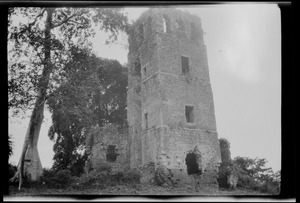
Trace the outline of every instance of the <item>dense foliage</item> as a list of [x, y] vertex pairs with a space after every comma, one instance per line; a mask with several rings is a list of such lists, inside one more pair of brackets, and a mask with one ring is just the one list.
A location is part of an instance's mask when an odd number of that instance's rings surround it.
[[88, 173], [83, 173], [80, 177], [72, 176], [71, 171], [66, 169], [57, 171], [52, 169], [45, 169], [41, 178], [41, 182], [39, 183], [42, 187], [49, 188], [62, 188], [66, 189], [69, 188], [83, 190], [81, 189], [96, 188], [94, 187], [101, 188], [105, 188], [109, 186], [113, 186], [123, 184], [132, 184], [132, 185], [140, 183], [140, 179], [141, 175], [137, 170], [113, 171], [110, 165], [103, 163]]
[[86, 158], [84, 142], [86, 134], [92, 126], [97, 124], [101, 127], [109, 123], [113, 123], [120, 127], [126, 126], [126, 117], [127, 77], [126, 68], [121, 65], [118, 61], [99, 58], [87, 51], [74, 48], [72, 50], [72, 59], [66, 66], [63, 73], [64, 83], [54, 92], [52, 97], [48, 99], [47, 103], [52, 114], [52, 125], [49, 130], [49, 138], [55, 142], [53, 149], [55, 153], [54, 158], [54, 163], [53, 167], [55, 170], [70, 169], [73, 174], [78, 175], [83, 172], [83, 169]]
[[253, 159], [246, 157], [235, 157], [233, 161], [235, 166], [239, 169], [238, 178], [239, 176], [238, 186], [241, 187], [245, 188], [249, 188], [273, 194], [279, 194], [280, 190], [280, 171], [277, 171], [275, 174], [271, 168], [266, 168], [265, 165], [267, 162], [267, 160], [263, 158], [262, 159], [258, 159], [258, 158]]
[[[50, 71], [52, 72], [47, 89], [48, 95], [60, 85], [60, 74], [70, 57], [70, 51], [74, 45], [83, 48], [91, 48], [92, 44], [86, 39], [94, 35], [97, 28], [105, 31], [109, 33], [109, 42], [115, 41], [119, 33], [127, 30], [128, 26], [127, 22], [127, 18], [123, 13], [122, 9], [118, 8], [63, 8], [14, 7], [9, 8], [8, 41], [8, 81], [9, 107], [17, 116], [20, 110], [26, 110], [33, 107], [37, 92], [41, 85], [42, 81], [42, 73], [45, 69], [45, 65], [50, 59], [51, 66]], [[49, 39], [45, 35], [46, 29], [48, 29]], [[51, 50], [47, 60], [45, 53]], [[47, 25], [47, 17], [51, 21]]]
[[51, 97], [53, 93], [64, 81], [62, 75], [66, 64], [72, 59], [71, 55], [72, 49], [75, 45], [81, 48], [90, 49], [92, 44], [86, 39], [94, 35], [96, 26], [97, 27], [108, 32], [112, 41], [116, 39], [119, 31], [127, 31], [128, 28], [127, 19], [120, 8], [101, 8], [97, 7], [89, 8], [68, 8], [48, 7], [44, 8], [34, 7], [29, 7], [21, 8], [13, 7], [8, 9], [8, 83], [9, 109], [14, 115], [18, 115], [20, 109], [25, 111], [33, 107], [21, 154], [17, 172], [11, 180], [19, 179], [19, 189], [21, 189], [22, 181], [24, 175], [25, 157], [29, 149], [33, 148], [33, 153], [29, 154], [29, 159], [36, 159], [34, 163], [34, 167], [29, 167], [29, 172], [34, 180], [38, 180], [42, 172], [37, 148], [35, 148], [39, 137], [41, 126], [44, 116], [44, 106], [46, 101]]
[[232, 161], [231, 157], [230, 149], [230, 145], [229, 141], [221, 137], [219, 140], [221, 155], [222, 162], [219, 168], [219, 176], [218, 181], [220, 187], [228, 188], [229, 186], [227, 182], [228, 177], [232, 174], [238, 178], [237, 187], [248, 189], [256, 190], [261, 192], [273, 194], [279, 194], [280, 190], [280, 171], [274, 173], [272, 169], [265, 166], [267, 164], [267, 160], [263, 158], [259, 159], [257, 158], [253, 159], [248, 157], [235, 157]]

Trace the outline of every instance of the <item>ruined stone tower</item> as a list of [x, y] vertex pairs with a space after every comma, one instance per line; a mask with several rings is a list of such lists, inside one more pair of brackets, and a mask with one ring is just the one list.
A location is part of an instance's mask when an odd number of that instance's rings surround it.
[[186, 157], [188, 153], [196, 147], [201, 153], [201, 168], [203, 172], [201, 180], [203, 184], [216, 184], [217, 165], [221, 162], [214, 110], [213, 96], [210, 81], [206, 49], [203, 39], [203, 32], [200, 18], [185, 12], [171, 8], [152, 8], [142, 14], [131, 29], [129, 36], [129, 50], [128, 59], [129, 63], [128, 92], [127, 98], [129, 131], [130, 159], [131, 169], [152, 162], [155, 166], [162, 165], [172, 173], [171, 179], [177, 182], [184, 182], [188, 180]]

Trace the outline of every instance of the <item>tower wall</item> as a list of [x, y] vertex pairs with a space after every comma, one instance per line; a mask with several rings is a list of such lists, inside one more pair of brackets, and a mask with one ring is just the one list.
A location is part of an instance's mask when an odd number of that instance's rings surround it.
[[[128, 115], [130, 142], [131, 168], [151, 162], [162, 165], [169, 170], [173, 181], [182, 183], [188, 181], [187, 166], [185, 160], [187, 153], [197, 147], [202, 155], [201, 166], [203, 173], [200, 183], [207, 184], [216, 184], [217, 167], [221, 160], [214, 111], [213, 96], [209, 76], [206, 48], [203, 42], [203, 32], [200, 18], [175, 9], [167, 9], [157, 8], [146, 11], [134, 24], [129, 35], [129, 78], [128, 103]], [[183, 60], [188, 60], [188, 72], [183, 71]], [[191, 108], [191, 112], [187, 113], [187, 108]], [[135, 65], [137, 60], [141, 66]]]

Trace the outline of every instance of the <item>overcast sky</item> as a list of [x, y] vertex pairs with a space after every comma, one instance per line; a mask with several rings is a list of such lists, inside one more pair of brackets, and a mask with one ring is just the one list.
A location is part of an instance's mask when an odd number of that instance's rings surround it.
[[[195, 6], [180, 8], [198, 16], [202, 19], [202, 25], [205, 33], [204, 40], [207, 48], [210, 76], [213, 93], [218, 134], [220, 138], [227, 138], [231, 145], [231, 151], [232, 157], [241, 156], [265, 158], [269, 161], [268, 166], [272, 167], [274, 171], [281, 169], [281, 38], [280, 9], [274, 4], [254, 4], [230, 5]], [[99, 32], [92, 41], [95, 50], [100, 57], [118, 59], [122, 65], [127, 63], [127, 51], [123, 46], [126, 42], [126, 37], [122, 36], [119, 44], [109, 46], [105, 45], [106, 34]], [[46, 111], [39, 141], [38, 149], [43, 167], [52, 167], [53, 144], [46, 135], [51, 123], [50, 113]], [[29, 118], [14, 123], [10, 122], [9, 131], [13, 136], [14, 146], [14, 154], [10, 160], [17, 165], [27, 128]], [[148, 8], [125, 8], [128, 13], [129, 19], [134, 20]]]

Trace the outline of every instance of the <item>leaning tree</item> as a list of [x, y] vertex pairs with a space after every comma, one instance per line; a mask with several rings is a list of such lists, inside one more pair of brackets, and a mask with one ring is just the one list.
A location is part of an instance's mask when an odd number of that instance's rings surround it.
[[64, 64], [69, 60], [69, 50], [74, 45], [87, 48], [91, 46], [87, 38], [95, 33], [95, 28], [99, 28], [108, 32], [110, 35], [109, 39], [112, 41], [117, 38], [119, 31], [127, 31], [128, 20], [121, 8], [57, 8], [53, 7], [39, 8], [35, 7], [19, 8], [14, 8], [8, 9], [8, 67], [9, 79], [8, 83], [9, 101], [9, 108], [15, 112], [21, 109], [32, 108], [32, 112], [25, 137], [22, 151], [18, 165], [18, 171], [11, 180], [19, 179], [19, 189], [21, 188], [24, 171], [24, 164], [26, 159], [26, 170], [33, 181], [38, 180], [42, 172], [42, 168], [37, 148], [37, 144], [44, 115], [44, 110], [45, 102], [59, 85], [61, 81], [61, 73], [64, 68]]

